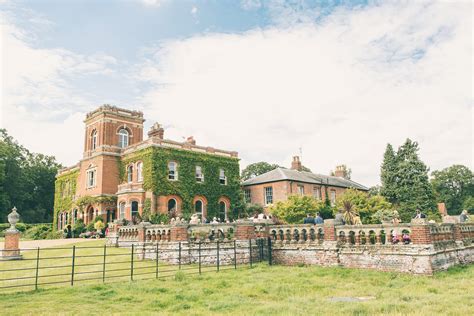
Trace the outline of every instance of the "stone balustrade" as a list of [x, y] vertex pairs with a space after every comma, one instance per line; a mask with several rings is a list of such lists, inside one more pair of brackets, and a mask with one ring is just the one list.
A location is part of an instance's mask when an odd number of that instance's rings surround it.
[[141, 183], [125, 183], [118, 185], [118, 194], [122, 193], [131, 192], [136, 192], [138, 191], [145, 192], [143, 188], [143, 183], [139, 182]]
[[269, 236], [275, 241], [299, 243], [312, 242], [323, 242], [324, 238], [324, 234], [323, 225], [302, 224], [300, 225], [274, 225], [269, 227]]
[[373, 245], [392, 244], [401, 242], [407, 244], [411, 242], [411, 228], [410, 224], [387, 225], [385, 224], [378, 224], [374, 225], [345, 225], [335, 226], [335, 230], [337, 241], [343, 244], [358, 245], [367, 245], [371, 244]]

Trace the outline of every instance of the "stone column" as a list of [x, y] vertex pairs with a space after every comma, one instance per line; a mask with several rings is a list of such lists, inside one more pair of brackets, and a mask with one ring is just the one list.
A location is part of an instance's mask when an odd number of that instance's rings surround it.
[[252, 222], [241, 220], [243, 221], [238, 221], [235, 233], [235, 239], [238, 240], [244, 240], [255, 239], [255, 228]]
[[16, 208], [14, 207], [11, 212], [8, 216], [8, 220], [11, 226], [8, 230], [5, 231], [5, 237], [4, 250], [2, 251], [2, 255], [1, 260], [17, 260], [22, 259], [22, 255], [20, 253], [19, 245], [20, 233], [15, 226], [18, 221], [20, 216], [17, 212]]
[[187, 228], [188, 230], [188, 225], [186, 224], [177, 224], [176, 226], [172, 226], [170, 229], [170, 241], [188, 241], [188, 233]]
[[334, 220], [332, 219], [326, 219], [324, 222], [323, 230], [324, 232], [324, 241], [337, 241], [336, 231], [335, 229]]
[[431, 244], [433, 240], [430, 232], [430, 228], [429, 224], [427, 224], [425, 220], [416, 219], [411, 221], [411, 240], [413, 244]]

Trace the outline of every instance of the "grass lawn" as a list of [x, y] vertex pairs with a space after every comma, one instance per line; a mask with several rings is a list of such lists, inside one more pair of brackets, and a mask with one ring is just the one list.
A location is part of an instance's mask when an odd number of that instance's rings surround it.
[[[96, 284], [76, 284], [73, 288], [67, 284], [39, 290], [4, 294], [0, 292], [0, 303], [4, 315], [24, 314], [138, 314], [203, 315], [218, 314], [263, 315], [271, 314], [280, 315], [328, 315], [341, 314], [363, 315], [367, 314], [472, 315], [474, 308], [474, 265], [454, 268], [446, 272], [439, 273], [432, 277], [424, 276], [414, 276], [363, 270], [354, 270], [339, 268], [324, 268], [313, 266], [295, 267], [275, 266], [269, 267], [265, 264], [257, 264], [254, 268], [240, 267], [237, 271], [229, 270], [208, 273], [201, 275], [186, 275], [182, 272], [172, 272], [173, 277], [162, 280], [141, 280], [132, 282], [125, 280], [103, 285], [100, 281], [90, 281]], [[332, 297], [375, 297], [370, 300], [362, 302], [333, 302]], [[144, 267], [153, 263], [149, 261], [136, 263]], [[117, 253], [128, 251], [123, 249], [116, 249]], [[97, 268], [84, 266], [92, 271]], [[114, 260], [121, 261], [118, 255]], [[95, 258], [82, 258], [87, 261]]]

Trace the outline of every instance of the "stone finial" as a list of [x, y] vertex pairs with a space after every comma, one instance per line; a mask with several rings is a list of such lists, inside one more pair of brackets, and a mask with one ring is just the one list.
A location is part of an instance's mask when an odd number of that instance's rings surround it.
[[17, 211], [16, 207], [13, 207], [12, 211], [8, 216], [8, 221], [10, 224], [11, 225], [9, 229], [11, 231], [16, 231], [16, 223], [19, 221], [20, 217], [19, 213], [17, 213]]

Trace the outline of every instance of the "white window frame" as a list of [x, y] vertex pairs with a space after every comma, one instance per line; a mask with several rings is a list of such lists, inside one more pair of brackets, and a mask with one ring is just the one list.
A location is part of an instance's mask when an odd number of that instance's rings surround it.
[[127, 181], [128, 183], [132, 183], [133, 181], [133, 164], [130, 164], [127, 168]]
[[297, 185], [298, 194], [300, 195], [304, 195], [304, 186], [302, 185]]
[[92, 188], [96, 187], [97, 179], [97, 169], [91, 169], [86, 171], [86, 188]]
[[143, 180], [143, 164], [142, 162], [138, 162], [136, 167], [137, 171], [137, 180], [138, 182], [142, 182]]
[[120, 204], [119, 202], [119, 219], [125, 219], [126, 211], [126, 204], [125, 202], [121, 202]]
[[169, 163], [168, 161], [168, 180], [173, 181], [177, 181], [178, 179], [178, 163], [174, 161], [170, 161]]
[[271, 187], [264, 187], [264, 201], [265, 205], [268, 205], [273, 204], [273, 187], [269, 186]]
[[246, 203], [251, 203], [251, 189], [247, 188], [248, 189], [244, 189], [244, 198]]
[[321, 200], [321, 187], [315, 186], [314, 185], [313, 191], [313, 195], [316, 199]]
[[336, 202], [336, 192], [335, 190], [331, 190], [330, 193], [330, 200], [331, 206], [334, 206]]
[[196, 182], [201, 183], [205, 182], [204, 181], [204, 175], [202, 171], [202, 167], [200, 166], [196, 166], [195, 170], [195, 174]]
[[220, 169], [219, 170], [219, 183], [222, 185], [227, 185], [227, 178], [225, 174], [225, 170], [222, 168]]
[[121, 148], [125, 148], [129, 146], [129, 140], [130, 134], [127, 129], [122, 127], [119, 131], [118, 134], [119, 139], [118, 146]]

